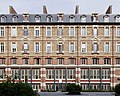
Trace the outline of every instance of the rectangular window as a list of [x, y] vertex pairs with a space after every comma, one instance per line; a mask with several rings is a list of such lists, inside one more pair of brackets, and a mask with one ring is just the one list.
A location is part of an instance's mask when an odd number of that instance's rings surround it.
[[46, 64], [47, 64], [51, 65], [52, 63], [52, 58], [47, 58], [46, 60]]
[[0, 58], [0, 64], [5, 64], [5, 58]]
[[0, 27], [0, 34], [1, 38], [3, 36], [5, 36], [5, 31], [4, 27]]
[[69, 64], [75, 65], [75, 58], [69, 58]]
[[46, 78], [49, 79], [54, 79], [54, 70], [50, 69], [46, 69]]
[[59, 65], [63, 65], [64, 63], [64, 59], [62, 58], [58, 58], [58, 63]]
[[74, 43], [70, 43], [69, 47], [69, 49], [70, 47], [69, 52], [73, 53], [71, 52], [75, 52], [75, 47]]
[[82, 16], [81, 18], [81, 22], [86, 22], [86, 16]]
[[87, 58], [81, 58], [81, 64], [85, 64], [86, 66], [87, 62]]
[[11, 51], [12, 53], [16, 53], [17, 51], [17, 46], [16, 42], [12, 42], [11, 45]]
[[70, 18], [70, 22], [74, 22], [75, 20], [75, 19], [72, 15]]
[[120, 42], [117, 42], [117, 52], [120, 52]]
[[68, 69], [67, 72], [67, 76], [68, 74], [67, 78], [70, 79], [75, 79], [75, 70], [73, 69]]
[[51, 35], [52, 37], [52, 27], [47, 27], [46, 34], [46, 36], [50, 37]]
[[11, 64], [17, 64], [17, 58], [11, 58]]
[[110, 32], [109, 31], [109, 27], [105, 27], [104, 30], [104, 36], [109, 36]]
[[93, 64], [99, 64], [99, 58], [93, 58], [92, 61], [93, 59]]
[[27, 53], [28, 51], [28, 44], [26, 43], [24, 43], [24, 53]]
[[104, 58], [104, 64], [111, 64], [111, 59], [109, 58]]
[[104, 22], [109, 22], [109, 17], [104, 17]]
[[120, 36], [120, 27], [117, 27], [116, 30], [116, 36]]
[[39, 42], [36, 42], [34, 46], [34, 52], [36, 52], [36, 53], [40, 52], [40, 46]]
[[81, 79], [88, 79], [88, 69], [81, 69]]
[[40, 58], [34, 58], [34, 61], [35, 65], [40, 65]]
[[32, 72], [32, 79], [40, 79], [41, 77], [40, 76], [41, 74], [39, 69], [33, 69]]
[[100, 74], [99, 69], [92, 69], [94, 70], [90, 70], [90, 79], [99, 79], [100, 77], [100, 76], [99, 72]]
[[116, 64], [119, 64], [120, 66], [120, 58], [116, 58]]
[[70, 31], [69, 36], [74, 36], [75, 35], [74, 31], [74, 27], [70, 27], [69, 31], [69, 33]]
[[94, 27], [93, 30], [93, 36], [97, 37], [96, 36], [98, 35], [98, 31], [97, 27]]
[[108, 69], [103, 69], [102, 72], [102, 79], [110, 79], [110, 70]]
[[95, 43], [93, 45], [93, 52], [96, 53], [98, 52], [98, 45], [99, 44]]
[[40, 31], [39, 27], [35, 27], [34, 31], [35, 29], [34, 34], [35, 38], [36, 37], [40, 36]]
[[51, 43], [49, 42], [47, 42], [46, 48], [46, 52], [49, 53], [51, 53]]
[[23, 64], [27, 64], [28, 66], [28, 60], [30, 59], [26, 58], [23, 58]]
[[81, 51], [82, 53], [86, 53], [87, 51], [86, 45], [87, 46], [85, 42], [84, 41], [81, 45]]
[[105, 43], [104, 44], [104, 51], [105, 53], [109, 53], [110, 49], [109, 51], [109, 43], [107, 42]]
[[62, 43], [59, 43], [58, 46], [58, 52], [61, 53], [62, 53], [63, 49], [63, 47]]
[[16, 27], [12, 27], [11, 30], [11, 36], [17, 36], [17, 31]]
[[4, 43], [0, 43], [0, 50], [1, 54], [3, 52], [5, 52], [5, 44]]
[[87, 32], [86, 27], [82, 27], [81, 30], [81, 36], [87, 36]]
[[24, 36], [28, 36], [28, 28], [26, 27], [24, 27]]
[[62, 36], [63, 32], [63, 31], [62, 27], [59, 27], [58, 30], [58, 36]]

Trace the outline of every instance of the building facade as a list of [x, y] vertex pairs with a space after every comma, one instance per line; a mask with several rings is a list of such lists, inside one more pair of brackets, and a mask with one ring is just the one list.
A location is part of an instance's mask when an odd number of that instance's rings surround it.
[[1, 14], [0, 17], [0, 74], [4, 78], [0, 78], [0, 82], [3, 82], [5, 79], [5, 74], [13, 76], [16, 74], [20, 77], [15, 82], [20, 81], [24, 83], [26, 79], [28, 83], [32, 84], [33, 88], [39, 90], [37, 91], [44, 90], [63, 90], [67, 83], [76, 83], [81, 85], [83, 90], [87, 90], [91, 89], [96, 90], [109, 90], [113, 87], [119, 82], [120, 72], [120, 14], [111, 14], [111, 10], [109, 8], [107, 13], [103, 14], [93, 13], [88, 15], [84, 14], [79, 14], [77, 5], [76, 9], [75, 14], [66, 14], [62, 13], [54, 14], [48, 14], [45, 5], [43, 8], [43, 14], [30, 14], [26, 13], [22, 14], [17, 14], [14, 9], [10, 6], [10, 14]]

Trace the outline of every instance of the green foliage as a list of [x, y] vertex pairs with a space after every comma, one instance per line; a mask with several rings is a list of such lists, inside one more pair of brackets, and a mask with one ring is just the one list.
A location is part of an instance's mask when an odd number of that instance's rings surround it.
[[24, 83], [14, 83], [6, 82], [4, 83], [0, 83], [0, 96], [35, 96], [35, 92], [33, 90], [28, 84]]
[[82, 90], [81, 86], [73, 83], [74, 84], [67, 84], [66, 89], [66, 91], [70, 94], [80, 94], [81, 90]]
[[116, 85], [114, 91], [115, 89], [116, 94], [120, 95], [120, 83]]

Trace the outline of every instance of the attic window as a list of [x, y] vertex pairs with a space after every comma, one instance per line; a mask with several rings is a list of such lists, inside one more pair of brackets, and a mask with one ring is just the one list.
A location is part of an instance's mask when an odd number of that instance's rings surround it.
[[116, 22], [120, 22], [120, 16], [116, 16], [115, 19]]
[[1, 17], [1, 22], [6, 22], [6, 17], [4, 16]]
[[74, 22], [74, 16], [70, 16], [70, 22]]
[[107, 16], [104, 17], [104, 22], [109, 22], [109, 17]]
[[35, 22], [40, 22], [40, 16], [35, 16]]
[[47, 22], [52, 22], [52, 17], [50, 16], [47, 17]]
[[86, 22], [86, 16], [82, 16], [81, 18], [81, 22]]
[[13, 16], [12, 19], [13, 22], [17, 22], [17, 18], [19, 18], [17, 16]]

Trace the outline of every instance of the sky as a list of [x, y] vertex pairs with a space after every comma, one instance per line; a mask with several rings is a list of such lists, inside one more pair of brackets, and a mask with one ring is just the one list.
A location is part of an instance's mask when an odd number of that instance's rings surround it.
[[60, 12], [67, 14], [74, 14], [76, 4], [77, 5], [79, 5], [79, 13], [82, 14], [90, 14], [95, 12], [100, 14], [104, 14], [107, 9], [109, 5], [112, 5], [113, 10], [113, 14], [117, 14], [120, 13], [120, 0], [2, 0], [0, 3], [0, 14], [7, 14], [8, 12], [8, 10], [9, 6], [13, 6], [15, 10], [16, 10], [18, 14], [21, 14], [27, 12], [31, 14], [42, 14], [42, 11], [43, 5], [46, 5], [48, 13], [51, 14], [56, 14]]

